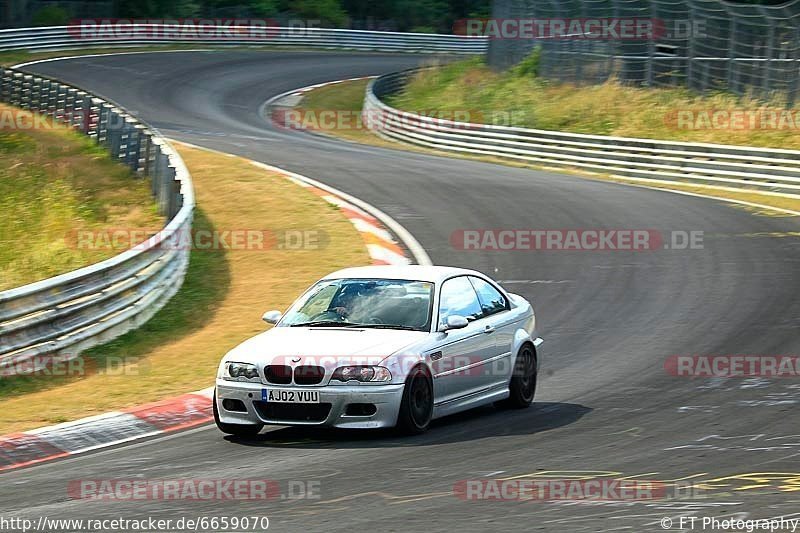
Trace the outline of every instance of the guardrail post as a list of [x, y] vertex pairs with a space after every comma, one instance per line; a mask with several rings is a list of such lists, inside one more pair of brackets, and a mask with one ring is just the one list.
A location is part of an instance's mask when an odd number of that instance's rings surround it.
[[179, 203], [181, 186], [179, 181], [174, 178], [169, 181], [169, 196], [168, 217], [173, 218], [177, 214], [180, 209], [180, 201]]
[[142, 138], [141, 155], [142, 167], [141, 172], [144, 177], [151, 177], [152, 173], [152, 160], [154, 149], [152, 135], [146, 128], [142, 130]]
[[174, 182], [176, 177], [176, 169], [167, 162], [167, 165], [161, 178], [159, 192], [159, 201], [160, 211], [164, 216], [169, 216], [171, 209], [171, 202], [172, 182]]
[[10, 86], [11, 76], [13, 76], [13, 73], [9, 73], [6, 69], [0, 67], [0, 98], [4, 102], [10, 101]]
[[105, 144], [108, 148], [111, 154], [113, 159], [118, 160], [120, 155], [120, 148], [122, 143], [123, 127], [122, 118], [115, 108], [109, 110]]
[[16, 106], [20, 106], [20, 99], [22, 79], [23, 73], [15, 72], [12, 77], [11, 81], [10, 100], [9, 104]]
[[108, 145], [108, 135], [110, 124], [112, 120], [111, 116], [113, 107], [105, 102], [101, 102], [99, 105], [97, 139], [98, 144], [107, 147]]
[[30, 87], [29, 105], [29, 109], [33, 112], [39, 112], [39, 108], [42, 88], [42, 80], [38, 77], [34, 77], [31, 82]]
[[50, 85], [49, 80], [38, 77], [37, 90], [35, 97], [35, 107], [36, 111], [42, 114], [47, 114], [47, 104]]
[[74, 88], [68, 87], [66, 91], [65, 98], [64, 123], [70, 126], [70, 127], [74, 126], [75, 109], [76, 105], [77, 95], [78, 91]]
[[63, 121], [66, 113], [66, 109], [67, 87], [63, 85], [59, 84], [57, 89], [57, 93], [55, 111], [55, 118], [58, 120]]
[[47, 112], [51, 117], [55, 118], [58, 100], [58, 89], [60, 85], [59, 82], [51, 81], [48, 92], [46, 103], [46, 108]]
[[161, 178], [163, 171], [161, 166], [165, 164], [162, 158], [163, 152], [162, 147], [160, 143], [153, 142], [151, 172], [150, 170], [151, 178], [151, 193], [155, 199], [157, 197], [160, 185], [159, 181]]
[[22, 79], [22, 84], [20, 98], [20, 102], [19, 106], [25, 109], [30, 109], [32, 82], [33, 76], [29, 75], [24, 75]]
[[132, 148], [130, 155], [129, 163], [132, 169], [141, 176], [143, 175], [147, 163], [143, 164], [143, 154], [146, 158], [146, 149], [145, 145], [147, 136], [145, 127], [141, 124], [135, 124], [132, 136]]

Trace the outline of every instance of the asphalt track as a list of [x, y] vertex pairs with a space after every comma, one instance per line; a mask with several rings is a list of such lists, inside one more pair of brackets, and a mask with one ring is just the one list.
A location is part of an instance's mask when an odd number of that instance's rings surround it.
[[[421, 242], [435, 263], [471, 267], [489, 273], [535, 303], [545, 346], [544, 369], [535, 407], [510, 413], [489, 407], [441, 420], [423, 437], [400, 438], [388, 433], [343, 433], [271, 428], [256, 442], [234, 442], [209, 427], [2, 474], [0, 504], [4, 516], [83, 518], [268, 515], [274, 531], [419, 530], [661, 531], [660, 518], [682, 516], [759, 518], [800, 515], [800, 381], [793, 379], [687, 379], [668, 376], [663, 363], [672, 354], [800, 354], [800, 244], [797, 219], [754, 214], [721, 202], [543, 172], [358, 145], [272, 128], [256, 113], [263, 102], [279, 92], [329, 80], [382, 73], [414, 66], [417, 56], [243, 52], [149, 54], [77, 59], [33, 65], [28, 69], [61, 78], [114, 99], [174, 138], [245, 156], [307, 175], [370, 202], [399, 221]], [[450, 493], [457, 480], [542, 475], [559, 477], [578, 475], [709, 482], [702, 498], [598, 503], [461, 501]], [[703, 250], [529, 252], [457, 251], [449, 243], [451, 232], [465, 228], [622, 228], [705, 231]], [[70, 480], [136, 477], [168, 479], [259, 478], [320, 481], [319, 499], [264, 502], [194, 501], [87, 502], [70, 499], [65, 489]], [[241, 320], [259, 320], [260, 309], [254, 312]]]

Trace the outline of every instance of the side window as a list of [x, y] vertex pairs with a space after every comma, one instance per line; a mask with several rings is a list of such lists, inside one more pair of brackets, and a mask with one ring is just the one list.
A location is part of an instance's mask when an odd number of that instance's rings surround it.
[[494, 287], [483, 279], [471, 276], [470, 279], [477, 293], [482, 312], [482, 316], [488, 316], [508, 309], [508, 304], [506, 298]]
[[441, 290], [439, 313], [439, 319], [440, 323], [444, 322], [448, 316], [455, 315], [459, 315], [464, 317], [471, 321], [481, 317], [482, 311], [475, 291], [472, 285], [466, 276], [461, 276], [445, 281]]

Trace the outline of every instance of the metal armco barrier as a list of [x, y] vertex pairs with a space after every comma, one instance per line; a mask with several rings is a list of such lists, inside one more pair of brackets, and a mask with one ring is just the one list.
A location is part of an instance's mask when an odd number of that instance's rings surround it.
[[84, 91], [57, 81], [6, 68], [0, 70], [0, 101], [54, 118], [81, 131], [109, 150], [113, 158], [128, 166], [142, 178], [150, 179], [160, 211], [168, 220], [164, 229], [141, 244], [111, 259], [71, 272], [0, 293], [0, 366], [5, 366], [5, 376], [9, 366], [43, 356], [60, 360], [74, 357], [87, 348], [110, 340], [144, 323], [174, 295], [182, 284], [189, 260], [189, 249], [179, 241], [191, 230], [194, 198], [190, 175], [179, 155], [155, 132], [113, 104]]
[[386, 138], [438, 150], [510, 159], [545, 166], [569, 167], [626, 178], [675, 181], [772, 192], [800, 197], [800, 151], [749, 147], [577, 134], [513, 127], [457, 122], [424, 116], [392, 108], [380, 99], [400, 91], [413, 71], [405, 71], [380, 77], [371, 82], [366, 93], [363, 114], [364, 125]]
[[79, 25], [53, 27], [0, 30], [0, 51], [17, 49], [40, 50], [59, 50], [79, 48], [118, 46], [122, 47], [185, 44], [224, 46], [268, 46], [321, 48], [325, 49], [470, 54], [484, 54], [489, 46], [487, 38], [437, 34], [407, 33], [318, 28], [301, 28], [234, 26], [208, 26], [207, 36], [197, 32], [181, 31], [166, 24], [130, 24], [122, 30], [110, 31], [89, 27], [83, 28]]

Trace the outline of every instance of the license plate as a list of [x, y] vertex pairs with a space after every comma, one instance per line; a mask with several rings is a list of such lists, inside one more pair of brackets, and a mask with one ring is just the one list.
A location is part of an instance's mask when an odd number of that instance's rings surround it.
[[302, 404], [315, 403], [319, 403], [319, 391], [313, 390], [298, 390], [276, 389], [262, 389], [262, 401], [278, 403], [298, 403]]

